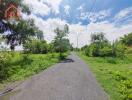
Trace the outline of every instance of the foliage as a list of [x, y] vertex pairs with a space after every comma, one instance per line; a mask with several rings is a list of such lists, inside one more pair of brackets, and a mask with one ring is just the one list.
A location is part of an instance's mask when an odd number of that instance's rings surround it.
[[116, 41], [112, 44], [111, 45], [105, 37], [104, 34], [100, 33], [97, 34], [93, 34], [91, 37], [91, 41], [92, 43], [90, 45], [82, 47], [82, 50], [86, 52], [84, 53], [88, 56], [99, 57], [115, 57], [124, 58], [125, 54], [125, 52], [126, 48], [124, 44], [123, 45], [120, 41]]
[[53, 64], [57, 63], [59, 60], [59, 54], [55, 53], [51, 54], [54, 56], [52, 56], [48, 54], [24, 54], [17, 52], [4, 52], [3, 54], [3, 51], [0, 55], [0, 84], [5, 81], [14, 81], [23, 79], [29, 76], [39, 72], [43, 70], [48, 68], [49, 67]]
[[104, 35], [104, 33], [100, 32], [102, 33], [92, 34], [91, 37], [91, 43], [95, 43], [107, 41], [107, 40]]
[[116, 58], [112, 57], [108, 57], [107, 59], [106, 57], [107, 62], [113, 64], [117, 64]]
[[121, 42], [126, 45], [128, 46], [132, 46], [132, 33], [127, 34], [129, 35], [123, 35], [125, 36], [121, 38]]
[[67, 34], [69, 33], [69, 29], [68, 25], [65, 25], [63, 30], [62, 30], [58, 28], [55, 29], [56, 36], [53, 41], [53, 46], [55, 51], [60, 53], [60, 59], [62, 57], [62, 53], [67, 51], [70, 50], [70, 46], [71, 46], [69, 41], [70, 40], [66, 39]]
[[132, 98], [132, 80], [131, 79], [127, 79], [127, 77], [119, 71], [117, 71], [113, 73], [113, 75], [115, 78], [114, 79], [120, 82], [118, 86], [118, 90], [121, 94], [123, 96], [120, 96], [124, 99], [122, 100], [131, 100]]
[[125, 54], [125, 48], [126, 50], [125, 46], [126, 45], [124, 45], [119, 42], [116, 42], [112, 45], [114, 45], [113, 48], [113, 55], [115, 55], [117, 57], [124, 58]]
[[8, 77], [9, 75], [8, 74], [8, 70], [7, 72], [8, 68], [9, 63], [10, 65], [11, 55], [5, 52], [0, 52], [0, 81]]
[[48, 53], [50, 47], [49, 43], [48, 45], [46, 41], [34, 40], [30, 40], [28, 41], [23, 45], [24, 47], [25, 52], [29, 53], [38, 54], [44, 54]]
[[101, 33], [99, 34], [95, 35], [97, 34], [92, 35], [91, 39], [92, 37], [91, 41], [93, 42], [88, 46], [83, 48], [84, 49], [87, 56], [92, 56], [96, 57], [101, 56], [101, 57], [110, 56], [112, 55], [112, 51], [111, 44], [107, 41], [109, 40], [105, 39], [104, 35]]
[[101, 85], [106, 92], [107, 92], [110, 97], [110, 100], [132, 100], [132, 82], [131, 78], [132, 78], [132, 60], [132, 54], [127, 54], [125, 58], [126, 59], [121, 59], [117, 57], [89, 57], [84, 54], [81, 52], [78, 53], [78, 54], [89, 66], [91, 70], [94, 74], [97, 80]]
[[16, 25], [15, 24], [11, 25], [13, 24], [8, 24], [8, 25], [11, 29], [11, 34], [6, 35], [5, 37], [7, 40], [7, 44], [10, 44], [12, 46], [10, 47], [12, 51], [13, 50], [14, 50], [16, 45], [20, 44], [24, 44], [29, 37], [34, 36], [35, 36], [36, 32], [35, 34], [36, 30], [36, 28], [34, 24], [34, 21], [32, 20], [27, 21], [29, 22], [22, 20]]
[[[2, 2], [0, 4], [0, 26], [1, 24], [2, 28], [0, 28], [0, 34], [2, 34], [6, 31], [10, 32], [10, 34], [7, 34], [3, 37], [7, 40], [7, 44], [10, 44], [10, 49], [13, 50], [14, 50], [16, 45], [21, 44], [23, 44], [29, 37], [30, 36], [35, 36], [35, 33], [37, 28], [36, 28], [33, 20], [32, 19], [27, 21], [28, 20], [24, 20], [20, 18], [19, 18], [18, 22], [14, 21], [16, 22], [11, 23], [4, 18], [4, 14], [6, 9], [7, 9], [7, 6], [11, 4], [11, 3], [15, 5], [17, 5], [15, 6], [19, 8], [18, 9], [27, 14], [30, 14], [30, 10], [28, 6], [23, 4], [22, 1], [23, 0], [2, 0]], [[2, 20], [4, 19], [5, 21]], [[19, 9], [20, 8], [22, 9]]]
[[[70, 50], [70, 43], [68, 39], [63, 39], [62, 41], [61, 39], [61, 43], [59, 40], [55, 40], [53, 44], [54, 44], [54, 49], [56, 52], [60, 52], [60, 48], [61, 50], [61, 52], [65, 52], [69, 50]], [[59, 45], [58, 46], [58, 44], [59, 44]], [[60, 45], [61, 45], [61, 46], [60, 47]]]

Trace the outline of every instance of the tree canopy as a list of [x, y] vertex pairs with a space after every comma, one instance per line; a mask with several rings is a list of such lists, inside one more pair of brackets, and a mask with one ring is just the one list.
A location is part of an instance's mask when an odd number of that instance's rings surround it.
[[121, 42], [126, 45], [128, 46], [132, 46], [132, 33], [127, 34], [129, 35], [123, 35], [125, 36], [121, 38]]
[[60, 54], [60, 58], [62, 55], [62, 53], [70, 49], [70, 43], [68, 39], [66, 37], [69, 32], [69, 28], [68, 25], [64, 25], [64, 29], [62, 30], [58, 28], [55, 29], [55, 31], [56, 35], [53, 41], [53, 43], [55, 51], [59, 52]]

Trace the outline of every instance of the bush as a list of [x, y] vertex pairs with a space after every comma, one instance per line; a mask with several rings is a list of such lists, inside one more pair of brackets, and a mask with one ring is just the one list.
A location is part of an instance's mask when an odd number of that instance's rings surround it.
[[132, 100], [132, 80], [122, 80], [120, 84], [118, 90], [119, 88], [119, 92], [122, 94], [122, 98], [125, 100]]
[[127, 55], [128, 54], [132, 54], [132, 47], [127, 47], [126, 50]]
[[8, 66], [10, 63], [11, 57], [10, 53], [1, 52], [0, 55], [0, 81], [1, 81], [9, 76], [8, 73]]
[[[92, 43], [88, 46], [84, 48], [83, 46], [83, 49], [84, 51], [87, 56], [100, 57], [117, 57], [123, 59], [125, 56], [125, 52], [126, 48], [125, 45], [124, 45], [120, 42], [116, 41], [118, 42], [113, 43], [113, 45], [109, 44], [111, 43], [105, 42], [100, 42]], [[129, 52], [131, 52], [130, 50]]]
[[107, 57], [107, 62], [112, 64], [116, 64], [117, 63], [116, 58], [110, 57], [108, 59]]
[[118, 81], [119, 82], [118, 87], [117, 87], [119, 92], [121, 93], [123, 100], [132, 100], [132, 80], [125, 76], [127, 74], [124, 75], [121, 71], [117, 71], [113, 73], [114, 79]]
[[86, 49], [85, 47], [85, 52], [86, 56], [93, 56], [92, 53], [94, 47], [95, 46], [92, 45], [88, 46]]
[[21, 62], [19, 64], [23, 67], [25, 65], [30, 65], [31, 64], [33, 60], [30, 58], [28, 54], [24, 54], [20, 56], [22, 57], [21, 58], [19, 62]]
[[40, 54], [44, 54], [48, 53], [50, 47], [47, 43], [46, 41], [32, 40], [30, 41], [28, 41], [28, 42], [24, 44], [24, 49], [26, 53]]
[[100, 52], [100, 56], [103, 57], [107, 57], [105, 56], [109, 57], [112, 56], [112, 49], [109, 47], [105, 47], [101, 49]]
[[85, 49], [85, 54], [88, 56], [99, 57], [112, 56], [112, 49], [109, 43], [101, 42], [99, 43], [93, 43], [86, 48]]
[[115, 50], [116, 57], [123, 58], [124, 58], [125, 54], [125, 46], [123, 44], [119, 43], [117, 45], [116, 43]]

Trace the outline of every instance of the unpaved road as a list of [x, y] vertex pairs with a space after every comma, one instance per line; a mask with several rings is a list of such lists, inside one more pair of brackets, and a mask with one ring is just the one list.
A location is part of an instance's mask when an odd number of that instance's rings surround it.
[[0, 100], [108, 100], [108, 98], [104, 91], [102, 90], [98, 84], [90, 71], [85, 63], [78, 57], [73, 53], [68, 58], [68, 59], [58, 64], [51, 67], [47, 70], [43, 71], [43, 72], [28, 79], [16, 88], [13, 92], [2, 97], [0, 97]]

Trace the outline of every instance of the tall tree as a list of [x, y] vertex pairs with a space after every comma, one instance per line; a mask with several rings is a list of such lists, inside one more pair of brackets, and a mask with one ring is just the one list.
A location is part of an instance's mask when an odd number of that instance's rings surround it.
[[35, 36], [36, 34], [36, 28], [34, 24], [35, 23], [31, 21], [31, 20], [27, 22], [28, 21], [22, 20], [16, 25], [15, 24], [11, 25], [13, 24], [9, 24], [10, 29], [11, 27], [10, 32], [12, 34], [5, 35], [5, 39], [7, 40], [7, 44], [10, 44], [10, 49], [13, 50], [14, 50], [16, 45], [20, 44], [24, 44], [28, 39], [29, 38], [32, 36]]
[[[28, 6], [24, 5], [22, 2], [22, 0], [2, 0], [0, 4], [0, 31], [1, 35], [3, 33], [4, 35], [4, 37], [7, 41], [7, 44], [11, 44], [10, 45], [11, 50], [14, 50], [16, 45], [19, 44], [21, 44], [25, 42], [29, 37], [30, 36], [34, 36], [37, 28], [36, 28], [33, 20], [29, 20], [27, 21], [20, 18], [18, 24], [13, 23], [13, 24], [7, 21], [8, 20], [3, 17], [5, 17], [4, 15], [7, 8], [9, 4], [13, 4], [14, 5], [18, 8], [21, 8], [21, 11], [27, 14], [30, 14], [30, 10], [29, 10]], [[6, 32], [7, 30], [9, 34], [4, 34]]]
[[68, 39], [66, 39], [67, 34], [69, 33], [69, 29], [68, 25], [65, 25], [63, 30], [62, 30], [58, 28], [55, 29], [56, 36], [53, 42], [55, 50], [59, 52], [60, 53], [60, 57], [62, 57], [62, 53], [70, 49], [70, 43]]

